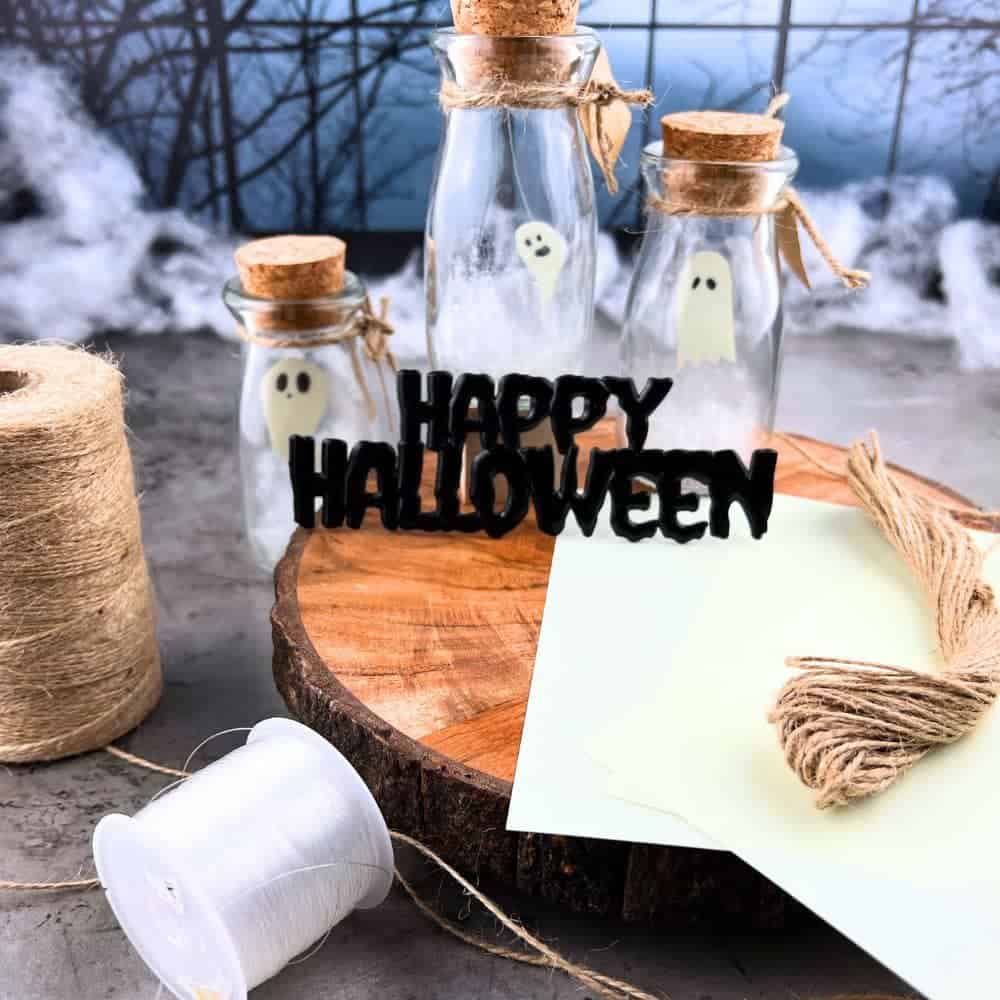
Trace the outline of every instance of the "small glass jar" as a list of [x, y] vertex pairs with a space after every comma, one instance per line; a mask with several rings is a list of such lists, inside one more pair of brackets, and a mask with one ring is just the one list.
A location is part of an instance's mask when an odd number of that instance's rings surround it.
[[339, 293], [301, 301], [267, 299], [248, 293], [237, 276], [224, 285], [224, 302], [239, 322], [243, 341], [243, 371], [238, 420], [238, 448], [246, 532], [258, 566], [270, 572], [283, 555], [295, 526], [288, 460], [291, 435], [314, 436], [319, 468], [322, 438], [341, 438], [350, 446], [362, 440], [395, 442], [398, 407], [395, 378], [386, 361], [373, 358], [356, 326], [368, 299], [359, 277], [347, 271]]
[[674, 378], [674, 389], [651, 419], [648, 448], [736, 450], [746, 460], [773, 430], [781, 362], [782, 332], [782, 288], [774, 208], [796, 173], [798, 160], [792, 151], [782, 146], [777, 159], [761, 162], [709, 163], [664, 158], [661, 141], [647, 146], [641, 160], [649, 197], [646, 228], [629, 294], [622, 343], [623, 370], [641, 387], [649, 376]]
[[[428, 350], [433, 366], [456, 372], [481, 372], [496, 376], [519, 370], [549, 377], [566, 372], [581, 372], [593, 322], [597, 227], [594, 188], [588, 150], [576, 107], [490, 106], [447, 110], [428, 214], [425, 249]], [[601, 45], [595, 33], [583, 28], [568, 36], [494, 37], [439, 30], [431, 42], [446, 84], [483, 93], [494, 86], [538, 85], [583, 86], [590, 78]]]

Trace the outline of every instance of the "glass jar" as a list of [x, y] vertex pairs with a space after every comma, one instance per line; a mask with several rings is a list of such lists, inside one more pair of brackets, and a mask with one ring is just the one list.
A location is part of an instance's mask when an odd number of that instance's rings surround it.
[[[581, 372], [593, 322], [597, 230], [594, 187], [586, 143], [576, 107], [489, 107], [448, 109], [431, 196], [425, 246], [428, 351], [433, 366], [455, 372], [483, 372], [496, 377], [516, 370], [549, 377], [566, 372]], [[589, 28], [565, 36], [499, 37], [461, 34], [449, 29], [435, 32], [432, 42], [445, 81], [461, 89], [488, 92], [492, 85], [544, 84], [582, 86], [590, 79], [601, 43]]]
[[683, 161], [663, 157], [661, 141], [647, 146], [642, 157], [642, 170], [649, 195], [646, 228], [629, 293], [622, 343], [623, 370], [641, 387], [649, 376], [674, 378], [674, 388], [651, 419], [647, 448], [736, 450], [745, 461], [773, 430], [781, 362], [782, 332], [782, 289], [774, 208], [797, 171], [798, 160], [792, 151], [782, 146], [777, 160], [763, 162], [713, 163]]
[[340, 438], [352, 445], [362, 440], [396, 442], [398, 413], [395, 376], [385, 361], [372, 358], [357, 325], [367, 302], [366, 290], [357, 276], [347, 271], [341, 292], [305, 301], [274, 300], [248, 294], [238, 277], [224, 285], [224, 302], [240, 324], [243, 347], [243, 371], [238, 420], [238, 449], [246, 532], [258, 566], [270, 572], [284, 553], [294, 528], [293, 501], [288, 462], [290, 436], [314, 436], [319, 470], [322, 438]]

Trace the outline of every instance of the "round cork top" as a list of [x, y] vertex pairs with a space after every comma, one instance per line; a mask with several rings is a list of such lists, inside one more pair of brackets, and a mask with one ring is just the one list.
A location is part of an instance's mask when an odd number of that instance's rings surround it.
[[289, 235], [258, 240], [244, 245], [236, 251], [235, 258], [243, 288], [249, 295], [276, 300], [301, 300], [319, 298], [335, 294], [343, 289], [345, 281], [346, 244], [340, 239], [330, 236], [301, 236]]
[[573, 34], [576, 29], [580, 0], [538, 0], [534, 3], [527, 3], [522, 0], [451, 0], [455, 27], [462, 33], [509, 37]]
[[706, 162], [759, 162], [778, 159], [785, 124], [777, 118], [763, 115], [716, 111], [690, 111], [667, 115], [662, 120], [664, 156], [677, 159]]

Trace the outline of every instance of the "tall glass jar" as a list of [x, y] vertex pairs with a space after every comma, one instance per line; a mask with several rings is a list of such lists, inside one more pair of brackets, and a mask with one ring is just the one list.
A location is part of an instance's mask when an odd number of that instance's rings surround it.
[[781, 362], [782, 334], [782, 289], [774, 208], [796, 173], [798, 162], [794, 152], [782, 146], [777, 159], [760, 162], [720, 163], [694, 162], [665, 158], [661, 141], [648, 146], [642, 155], [642, 170], [648, 191], [646, 228], [629, 294], [622, 344], [623, 369], [641, 387], [649, 376], [674, 378], [674, 389], [650, 421], [648, 448], [735, 449], [745, 460], [773, 429]]
[[236, 276], [224, 286], [224, 301], [239, 323], [243, 340], [243, 367], [238, 420], [238, 450], [246, 531], [257, 565], [270, 572], [283, 555], [295, 526], [288, 460], [290, 437], [295, 434], [315, 437], [318, 469], [322, 438], [340, 438], [352, 445], [360, 440], [395, 442], [398, 438], [395, 376], [384, 359], [375, 360], [357, 324], [368, 302], [365, 287], [349, 270], [338, 293], [307, 300], [270, 299], [250, 294]]
[[[586, 144], [576, 107], [518, 107], [514, 106], [454, 107], [447, 111], [430, 203], [425, 243], [428, 351], [433, 365], [446, 370], [484, 372], [496, 376], [518, 369], [547, 377], [582, 370], [585, 348], [592, 330], [596, 255], [595, 193]], [[589, 28], [561, 36], [503, 37], [463, 34], [450, 29], [435, 32], [432, 43], [445, 83], [466, 91], [489, 92], [492, 86], [584, 85], [590, 78], [601, 43]]]

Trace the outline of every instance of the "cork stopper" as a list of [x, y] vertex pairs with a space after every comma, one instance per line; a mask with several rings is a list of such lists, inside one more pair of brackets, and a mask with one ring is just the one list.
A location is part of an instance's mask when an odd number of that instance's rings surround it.
[[254, 241], [241, 247], [236, 252], [235, 257], [244, 291], [257, 297], [278, 300], [308, 300], [336, 294], [343, 289], [345, 278], [346, 244], [338, 238], [330, 236], [305, 236], [287, 235]]
[[526, 83], [564, 83], [570, 77], [576, 56], [565, 44], [559, 44], [555, 37], [570, 35], [576, 31], [580, 0], [539, 0], [531, 4], [524, 0], [451, 0], [456, 29], [460, 36], [467, 36], [452, 56], [458, 82], [462, 86], [481, 87], [495, 80]]
[[578, 13], [580, 4], [579, 0], [538, 0], [534, 4], [523, 0], [451, 0], [455, 26], [460, 33], [503, 37], [524, 36], [559, 35], [572, 34], [576, 29]]
[[761, 173], [737, 165], [769, 162], [779, 158], [785, 123], [773, 116], [714, 111], [691, 111], [667, 115], [662, 119], [663, 155], [670, 159], [684, 162], [674, 163], [664, 172], [664, 187], [667, 199], [675, 208], [696, 212], [702, 209], [716, 214], [730, 210], [738, 213], [763, 207], [768, 200], [768, 182]]
[[773, 116], [714, 111], [693, 111], [666, 115], [661, 121], [665, 156], [677, 159], [705, 162], [761, 162], [778, 158], [785, 123]]
[[243, 290], [250, 295], [276, 301], [273, 309], [252, 312], [244, 320], [256, 328], [250, 332], [280, 331], [293, 332], [313, 331], [343, 323], [350, 309], [341, 303], [315, 305], [307, 301], [337, 296], [345, 287], [346, 244], [336, 237], [287, 235], [254, 241], [239, 248], [234, 254]]

